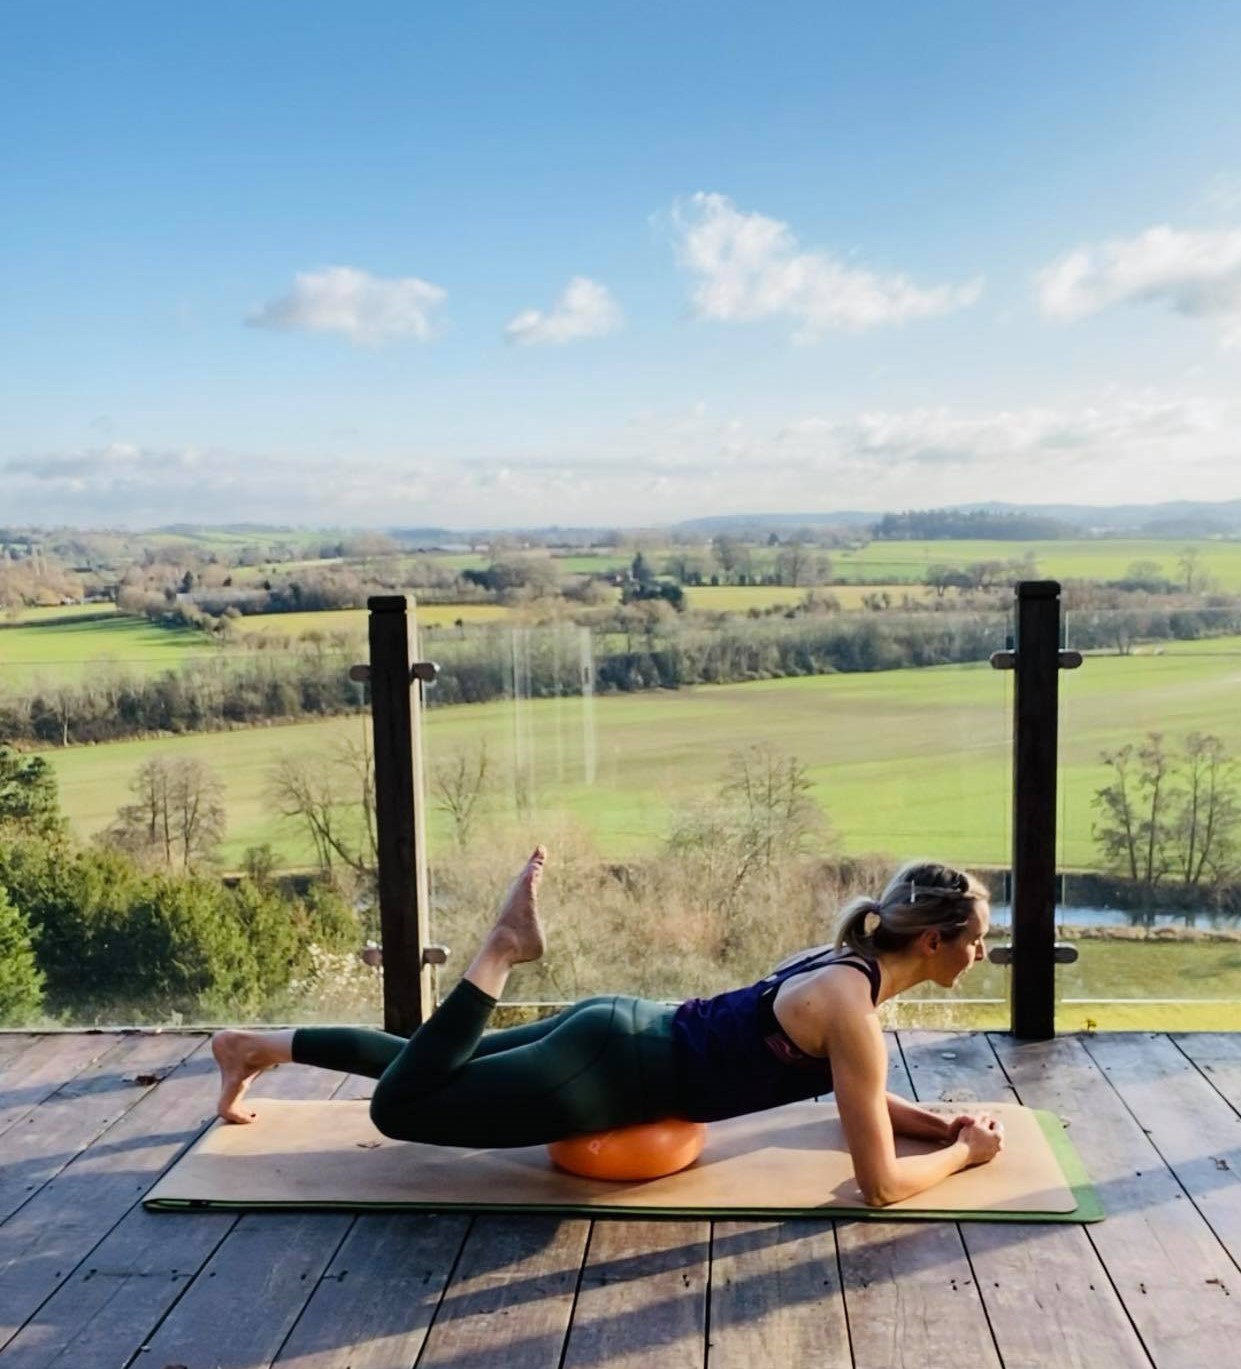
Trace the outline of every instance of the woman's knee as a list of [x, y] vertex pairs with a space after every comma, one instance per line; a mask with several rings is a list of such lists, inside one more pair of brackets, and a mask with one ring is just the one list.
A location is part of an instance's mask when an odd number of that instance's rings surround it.
[[393, 1088], [384, 1089], [381, 1081], [372, 1095], [369, 1105], [369, 1117], [375, 1129], [390, 1140], [416, 1141], [424, 1139], [417, 1119], [425, 1110], [412, 1104], [408, 1098], [401, 1098]]

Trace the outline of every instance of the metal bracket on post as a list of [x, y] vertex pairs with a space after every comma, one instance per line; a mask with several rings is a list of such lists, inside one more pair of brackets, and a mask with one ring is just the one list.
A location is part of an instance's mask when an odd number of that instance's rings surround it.
[[994, 653], [989, 660], [993, 668], [1014, 671], [1012, 891], [1012, 945], [993, 951], [993, 962], [1012, 964], [1011, 1031], [1019, 1039], [1036, 1040], [1054, 1037], [1055, 997], [1055, 965], [1076, 959], [1076, 947], [1058, 947], [1055, 940], [1056, 818], [1059, 670], [1081, 667], [1081, 652], [1061, 649], [1060, 583], [1053, 581], [1023, 581], [1016, 585], [1017, 611], [1016, 630], [1011, 649]]
[[[431, 685], [437, 680], [440, 669], [439, 664], [432, 662], [414, 662], [410, 668], [410, 682], [419, 681]], [[356, 683], [369, 683], [372, 677], [370, 665], [365, 664], [356, 664], [350, 667], [348, 674], [349, 679]]]
[[[1055, 964], [1075, 963], [1079, 957], [1078, 948], [1071, 943], [1056, 942], [1053, 947]], [[990, 963], [1000, 966], [1010, 966], [1013, 962], [1013, 946], [1009, 944], [992, 947], [987, 956]]]

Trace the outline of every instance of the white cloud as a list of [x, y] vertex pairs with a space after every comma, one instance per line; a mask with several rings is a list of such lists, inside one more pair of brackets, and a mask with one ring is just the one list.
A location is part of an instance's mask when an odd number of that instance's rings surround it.
[[516, 316], [506, 325], [505, 335], [508, 340], [521, 345], [562, 344], [579, 339], [606, 335], [618, 327], [621, 321], [621, 312], [613, 297], [604, 285], [585, 277], [573, 277], [550, 311], [526, 310]]
[[812, 341], [831, 329], [859, 330], [945, 314], [974, 304], [983, 289], [980, 278], [962, 285], [917, 286], [902, 274], [884, 275], [850, 266], [828, 253], [801, 251], [787, 224], [757, 213], [743, 213], [724, 195], [700, 193], [674, 207], [672, 215], [682, 263], [699, 280], [692, 297], [700, 316], [723, 321], [749, 321], [785, 316], [798, 322], [798, 341]]
[[625, 425], [530, 450], [508, 446], [484, 458], [465, 459], [441, 448], [400, 456], [343, 444], [330, 454], [301, 459], [187, 447], [157, 448], [118, 442], [91, 449], [0, 460], [6, 517], [16, 522], [143, 526], [180, 521], [268, 521], [319, 526], [412, 524], [449, 526], [641, 525], [720, 512], [782, 512], [921, 507], [993, 499], [1041, 504], [1053, 500], [1084, 503], [1151, 502], [1184, 497], [1238, 498], [1235, 433], [1241, 429], [1241, 404], [1193, 394], [1103, 393], [1091, 403], [985, 410], [933, 407], [803, 415], [774, 424], [688, 404], [676, 413], [644, 412]]
[[376, 346], [408, 335], [425, 342], [432, 334], [432, 313], [446, 297], [444, 289], [416, 277], [382, 278], [348, 266], [333, 266], [320, 271], [298, 274], [290, 293], [268, 303], [247, 320], [252, 326], [285, 330], [299, 330], [342, 334], [354, 345]]
[[1070, 320], [1080, 318], [1120, 304], [1143, 303], [1160, 305], [1186, 317], [1217, 319], [1223, 326], [1224, 342], [1241, 340], [1241, 229], [1195, 232], [1180, 231], [1158, 225], [1130, 239], [1080, 246], [1038, 272], [1036, 283], [1041, 310], [1049, 317]]

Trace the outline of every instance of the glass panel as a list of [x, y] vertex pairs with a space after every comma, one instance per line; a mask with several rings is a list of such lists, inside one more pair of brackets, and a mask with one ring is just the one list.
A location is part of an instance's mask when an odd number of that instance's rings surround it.
[[[517, 970], [508, 993], [515, 1002], [564, 1002], [595, 993], [627, 992], [669, 1001], [749, 983], [790, 953], [833, 938], [837, 911], [854, 893], [877, 892], [900, 861], [922, 855], [977, 869], [1001, 892], [1008, 864], [1011, 818], [1011, 673], [991, 670], [987, 658], [1007, 644], [1008, 614], [858, 612], [789, 620], [738, 620], [709, 631], [660, 624], [643, 633], [595, 633], [575, 625], [424, 634], [424, 651], [442, 666], [425, 719], [434, 938], [454, 948], [444, 988], [459, 976], [490, 921], [498, 896], [533, 845], [543, 841], [552, 852], [544, 899], [550, 944], [543, 962]], [[1007, 1025], [1006, 972], [980, 967], [952, 994], [923, 986], [891, 1016], [918, 1025]]]
[[[336, 624], [299, 643], [284, 625], [291, 615], [265, 617], [244, 635], [230, 619], [220, 637], [172, 623], [163, 626], [106, 604], [81, 606], [64, 619], [38, 614], [5, 631], [0, 690], [0, 736], [16, 745], [0, 757], [0, 937], [15, 970], [0, 987], [0, 1026], [66, 1026], [380, 1020], [379, 971], [359, 954], [377, 932], [369, 891], [369, 855], [362, 798], [369, 784], [370, 721], [362, 685], [349, 680], [349, 666], [366, 660], [366, 611], [316, 615]], [[22, 793], [46, 803], [14, 818], [13, 796]], [[35, 931], [33, 978], [22, 944]]]
[[1175, 610], [1075, 612], [1066, 615], [1066, 642], [1087, 656], [1082, 670], [1062, 675], [1061, 708], [1060, 937], [1077, 945], [1080, 959], [1058, 969], [1058, 1029], [1224, 1030], [1241, 1026], [1241, 710], [1237, 698], [1241, 669], [1241, 604]]

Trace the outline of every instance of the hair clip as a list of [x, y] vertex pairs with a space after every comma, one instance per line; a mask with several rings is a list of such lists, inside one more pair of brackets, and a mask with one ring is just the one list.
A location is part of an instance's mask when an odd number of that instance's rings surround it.
[[879, 928], [881, 924], [881, 914], [875, 911], [871, 911], [866, 914], [863, 921], [863, 932], [868, 937], [872, 937]]
[[909, 901], [910, 905], [916, 904], [917, 896], [914, 879], [911, 876], [909, 883]]

